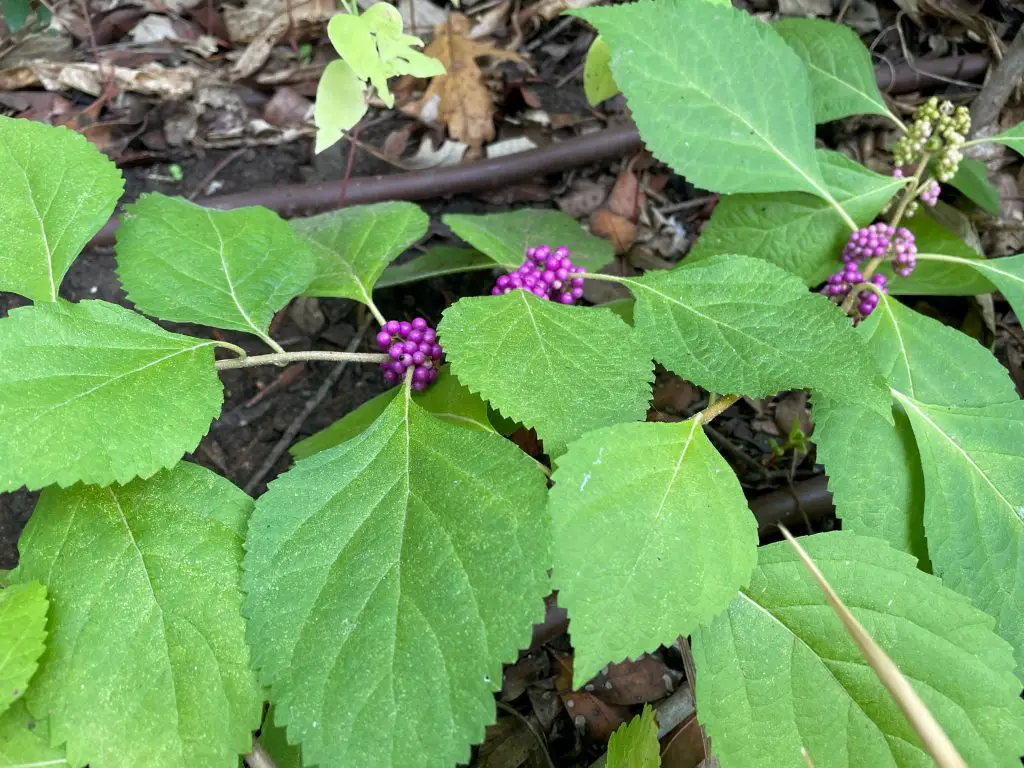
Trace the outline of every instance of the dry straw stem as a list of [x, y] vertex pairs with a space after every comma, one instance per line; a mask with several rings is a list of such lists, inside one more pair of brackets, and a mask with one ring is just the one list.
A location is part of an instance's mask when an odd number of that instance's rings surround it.
[[791, 545], [825, 594], [828, 601], [867, 661], [895, 701], [919, 737], [925, 749], [940, 768], [968, 768], [966, 764], [942, 728], [891, 659], [846, 607], [808, 554], [784, 526], [779, 525], [782, 534]]

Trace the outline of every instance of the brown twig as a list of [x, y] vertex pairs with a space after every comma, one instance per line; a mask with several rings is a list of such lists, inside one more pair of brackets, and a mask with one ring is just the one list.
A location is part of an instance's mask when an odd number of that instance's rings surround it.
[[[303, 408], [292, 421], [272, 449], [263, 463], [251, 477], [244, 487], [245, 494], [252, 494], [291, 444], [306, 420], [325, 398], [344, 372], [348, 361], [342, 361], [329, 373], [317, 391], [305, 404]], [[361, 325], [355, 336], [346, 349], [347, 353], [354, 353], [361, 343], [370, 325], [372, 319], [368, 317]]]
[[194, 201], [199, 194], [232, 162], [246, 152], [247, 148], [243, 147], [233, 152], [218, 162], [210, 172], [197, 184], [187, 196], [188, 201]]
[[971, 121], [976, 133], [988, 127], [997, 121], [1001, 112], [1024, 73], [1024, 25], [1021, 26], [999, 64], [993, 68], [990, 76], [971, 106]]

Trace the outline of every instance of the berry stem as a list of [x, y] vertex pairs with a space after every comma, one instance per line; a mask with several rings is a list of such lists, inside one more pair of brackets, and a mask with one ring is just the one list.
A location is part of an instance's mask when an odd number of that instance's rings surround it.
[[289, 352], [251, 356], [243, 356], [238, 358], [216, 361], [215, 366], [217, 370], [227, 370], [269, 365], [284, 366], [295, 362], [306, 361], [345, 361], [375, 363], [380, 363], [389, 359], [388, 355], [373, 353], [357, 353], [321, 350], [309, 350], [311, 351]]
[[388, 322], [368, 294], [367, 296], [364, 291], [365, 300], [364, 303], [372, 314], [379, 325], [382, 327]]
[[740, 395], [726, 395], [719, 397], [708, 405], [705, 409], [696, 414], [701, 424], [707, 424], [720, 415], [740, 399]]

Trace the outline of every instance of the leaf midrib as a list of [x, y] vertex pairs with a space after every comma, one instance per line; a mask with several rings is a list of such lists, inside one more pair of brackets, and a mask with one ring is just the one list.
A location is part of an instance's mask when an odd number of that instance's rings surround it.
[[203, 348], [216, 346], [216, 342], [208, 341], [184, 348], [147, 363], [143, 366], [126, 371], [108, 379], [102, 383], [77, 394], [65, 401], [56, 404], [22, 422], [19, 426], [15, 427], [13, 433], [8, 437], [17, 437], [38, 421], [53, 412], [69, 405], [77, 400], [89, 396], [97, 391], [122, 379], [140, 372], [180, 355], [195, 351]]

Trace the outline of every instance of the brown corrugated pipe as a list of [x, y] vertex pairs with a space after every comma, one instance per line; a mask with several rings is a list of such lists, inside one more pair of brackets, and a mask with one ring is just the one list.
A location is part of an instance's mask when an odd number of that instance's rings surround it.
[[[633, 123], [627, 123], [524, 152], [474, 163], [411, 172], [349, 179], [345, 196], [345, 206], [392, 200], [418, 201], [465, 193], [479, 192], [522, 182], [540, 176], [592, 164], [605, 162], [634, 152], [643, 145]], [[283, 185], [222, 196], [200, 198], [195, 202], [211, 208], [230, 209], [258, 205], [270, 208], [286, 218], [311, 215], [338, 208], [341, 181], [323, 181], [304, 184]], [[876, 67], [875, 75], [881, 89], [892, 95], [942, 85], [944, 77], [966, 81], [979, 80], [988, 68], [988, 58], [980, 53], [908, 64]], [[92, 246], [112, 246], [118, 225], [118, 218], [113, 216], [91, 242]]]

